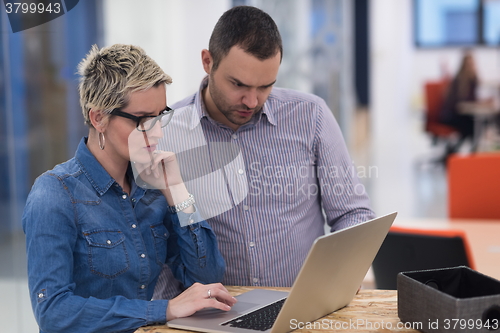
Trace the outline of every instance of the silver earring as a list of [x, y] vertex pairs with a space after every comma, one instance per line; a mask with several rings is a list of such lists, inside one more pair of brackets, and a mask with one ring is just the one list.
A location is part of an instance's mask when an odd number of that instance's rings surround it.
[[105, 138], [103, 133], [101, 132], [99, 132], [98, 139], [98, 144], [100, 149], [103, 150], [104, 150], [105, 146]]

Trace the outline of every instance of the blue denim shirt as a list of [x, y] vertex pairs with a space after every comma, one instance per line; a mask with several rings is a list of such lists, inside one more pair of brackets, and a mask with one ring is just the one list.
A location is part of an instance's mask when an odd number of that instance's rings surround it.
[[218, 250], [216, 239], [209, 224], [205, 221], [183, 227], [192, 216], [182, 213], [172, 214], [167, 211], [168, 204], [160, 191], [141, 189], [131, 179], [132, 187], [130, 197], [105, 170], [89, 151], [84, 137], [79, 145], [75, 157], [38, 177], [28, 197], [22, 220], [27, 243], [29, 289], [35, 316], [42, 332], [132, 332], [138, 327], [150, 324], [166, 322], [167, 300], [151, 300], [157, 279], [164, 262], [172, 269], [177, 279], [187, 287], [195, 282], [210, 283], [222, 281], [225, 264]]

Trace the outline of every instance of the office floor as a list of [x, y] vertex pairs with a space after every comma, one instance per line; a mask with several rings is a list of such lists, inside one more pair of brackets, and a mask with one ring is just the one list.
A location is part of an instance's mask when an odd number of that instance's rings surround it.
[[[398, 210], [398, 218], [443, 218], [447, 216], [447, 193], [446, 170], [443, 164], [436, 162], [444, 153], [444, 143], [433, 144], [430, 137], [423, 130], [423, 123], [422, 114], [409, 112], [406, 117], [396, 120], [387, 120], [386, 129], [382, 138], [375, 140], [371, 139], [369, 114], [361, 109], [356, 114], [352, 133], [356, 133], [351, 140], [351, 155], [358, 171], [358, 175], [365, 186], [372, 202], [372, 206], [377, 215], [383, 215]], [[466, 153], [470, 148], [470, 144], [466, 141], [460, 151]], [[404, 131], [394, 131], [390, 129], [400, 127], [408, 129]], [[396, 145], [391, 142], [401, 142]]]
[[[369, 120], [366, 113], [361, 112], [357, 114], [355, 123], [357, 136], [352, 140], [351, 152], [354, 162], [359, 166], [358, 170], [371, 198], [373, 207], [379, 216], [396, 210], [400, 212], [399, 218], [421, 218], [430, 217], [435, 218], [446, 217], [446, 170], [441, 166], [427, 162], [433, 157], [440, 153], [440, 149], [432, 146], [429, 139], [421, 130], [421, 120], [418, 114], [408, 116], [407, 130], [405, 139], [409, 146], [403, 151], [388, 151], [381, 147], [374, 147], [370, 145]], [[0, 239], [0, 321], [2, 325], [2, 332], [21, 333], [39, 332], [32, 313], [27, 288], [25, 250], [24, 234], [19, 234], [11, 237]], [[375, 153], [378, 157], [375, 163], [372, 157]]]

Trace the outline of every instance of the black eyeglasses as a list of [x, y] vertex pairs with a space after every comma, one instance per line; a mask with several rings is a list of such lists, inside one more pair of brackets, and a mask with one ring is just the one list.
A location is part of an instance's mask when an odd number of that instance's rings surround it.
[[160, 121], [160, 125], [162, 128], [167, 126], [173, 116], [174, 110], [167, 106], [158, 116], [142, 116], [138, 117], [122, 111], [119, 109], [114, 109], [109, 113], [112, 115], [118, 116], [130, 119], [135, 121], [137, 130], [144, 132], [151, 130], [155, 125], [157, 121]]

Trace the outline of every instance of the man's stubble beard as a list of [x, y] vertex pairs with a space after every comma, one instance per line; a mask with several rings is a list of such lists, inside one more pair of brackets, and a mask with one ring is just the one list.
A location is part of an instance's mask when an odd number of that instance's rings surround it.
[[223, 95], [217, 87], [215, 80], [211, 73], [209, 76], [209, 84], [208, 84], [210, 96], [215, 106], [216, 106], [220, 113], [222, 113], [227, 120], [233, 124], [240, 126], [245, 124], [249, 122], [255, 114], [259, 112], [262, 108], [262, 106], [258, 106], [253, 112], [252, 116], [248, 119], [243, 119], [236, 114], [234, 110], [251, 110], [246, 106], [242, 104], [241, 105], [231, 106], [226, 101]]

